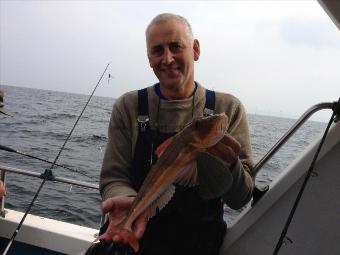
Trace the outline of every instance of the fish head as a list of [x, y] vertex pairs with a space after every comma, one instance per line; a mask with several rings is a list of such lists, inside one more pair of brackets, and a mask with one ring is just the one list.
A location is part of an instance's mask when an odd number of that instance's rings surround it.
[[185, 143], [190, 145], [194, 147], [203, 149], [208, 148], [214, 145], [221, 140], [226, 132], [228, 124], [228, 118], [223, 112], [222, 114], [218, 114], [205, 117], [202, 117], [195, 119], [188, 125], [185, 128], [182, 132], [182, 138]]

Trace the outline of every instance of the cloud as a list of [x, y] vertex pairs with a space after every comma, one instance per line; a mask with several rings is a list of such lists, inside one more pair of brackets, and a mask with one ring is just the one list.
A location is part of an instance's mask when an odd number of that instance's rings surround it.
[[340, 49], [340, 34], [333, 31], [338, 29], [335, 27], [329, 26], [328, 22], [317, 20], [311, 19], [307, 20], [303, 20], [295, 17], [293, 18], [286, 18], [281, 24], [280, 29], [280, 33], [283, 39], [287, 44], [292, 45], [296, 45], [308, 47], [316, 49], [324, 49], [335, 48]]
[[[107, 63], [112, 62], [108, 71], [114, 78], [99, 87], [95, 94], [116, 97], [125, 92], [147, 86], [157, 82], [146, 58], [144, 30], [154, 15], [164, 12], [177, 13], [187, 18], [193, 27], [194, 33], [201, 43], [201, 58], [196, 64], [196, 79], [209, 88], [234, 94], [240, 98], [250, 112], [290, 112], [301, 112], [312, 104], [332, 99], [339, 94], [340, 34], [332, 22], [316, 1], [4, 1], [0, 1], [0, 84], [14, 85], [89, 94], [92, 90]], [[286, 98], [295, 103], [287, 105]], [[300, 95], [308, 93], [302, 100]]]

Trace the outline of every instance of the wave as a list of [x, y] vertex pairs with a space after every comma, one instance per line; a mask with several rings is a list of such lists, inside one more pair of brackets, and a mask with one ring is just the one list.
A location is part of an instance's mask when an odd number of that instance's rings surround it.
[[73, 119], [77, 118], [77, 115], [70, 113], [53, 113], [49, 114], [39, 114], [32, 117], [34, 117], [41, 121], [45, 120], [49, 120], [66, 119]]
[[72, 142], [87, 143], [108, 142], [107, 141], [107, 137], [104, 135], [99, 135], [93, 134], [91, 135], [73, 136], [71, 139]]

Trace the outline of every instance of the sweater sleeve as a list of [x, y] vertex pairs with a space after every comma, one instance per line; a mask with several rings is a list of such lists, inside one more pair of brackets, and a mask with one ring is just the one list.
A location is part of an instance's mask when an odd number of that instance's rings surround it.
[[104, 201], [108, 198], [120, 195], [124, 195], [128, 196], [135, 195], [136, 191], [132, 187], [130, 179], [130, 171], [132, 159], [132, 149], [131, 151], [132, 143], [131, 139], [132, 133], [132, 124], [126, 114], [124, 104], [124, 97], [120, 97], [114, 104], [109, 124], [108, 133], [108, 141], [103, 161], [100, 177], [100, 192]]
[[233, 182], [232, 186], [228, 192], [223, 196], [223, 201], [230, 207], [234, 209], [238, 209], [245, 205], [246, 203], [250, 201], [254, 187], [254, 181], [252, 173], [253, 165], [252, 153], [251, 146], [248, 121], [246, 114], [243, 106], [237, 98], [228, 113], [230, 123], [228, 130], [229, 134], [233, 136], [241, 145], [241, 150], [238, 161], [236, 162], [230, 170], [232, 174], [233, 178]]

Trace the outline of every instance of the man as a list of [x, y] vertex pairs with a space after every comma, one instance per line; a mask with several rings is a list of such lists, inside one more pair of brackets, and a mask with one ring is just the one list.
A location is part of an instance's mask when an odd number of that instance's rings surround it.
[[5, 109], [4, 104], [4, 98], [3, 100], [4, 96], [4, 93], [1, 89], [0, 92], [0, 113], [1, 113], [7, 116], [11, 116], [11, 114]]
[[108, 213], [110, 222], [105, 234], [106, 238], [111, 238], [115, 241], [123, 241], [117, 236], [113, 236], [111, 230], [124, 219], [138, 190], [151, 166], [156, 160], [154, 150], [166, 139], [178, 132], [195, 117], [201, 117], [205, 113], [225, 113], [229, 118], [228, 132], [220, 142], [213, 147], [209, 149], [209, 153], [223, 162], [226, 167], [225, 171], [231, 171], [233, 178], [233, 183], [229, 191], [220, 198], [205, 200], [201, 198], [198, 191], [199, 187], [190, 188], [177, 186], [175, 194], [168, 204], [155, 216], [146, 223], [146, 219], [138, 219], [134, 227], [134, 233], [140, 241], [141, 248], [138, 254], [148, 255], [155, 254], [217, 254], [222, 243], [226, 230], [226, 225], [223, 220], [223, 206], [222, 201], [231, 207], [237, 209], [243, 206], [250, 200], [254, 184], [251, 172], [253, 166], [247, 118], [242, 104], [232, 95], [209, 91], [194, 80], [194, 61], [198, 61], [200, 54], [200, 45], [198, 40], [194, 39], [190, 24], [183, 17], [172, 14], [160, 14], [153, 19], [146, 30], [147, 55], [150, 65], [160, 82], [143, 90], [129, 92], [119, 98], [114, 105], [108, 131], [109, 139], [104, 157], [100, 180], [100, 188], [103, 199], [102, 212]]
[[[0, 113], [5, 114], [3, 115], [11, 116], [9, 112], [8, 113], [4, 106], [4, 101], [3, 96], [4, 98], [4, 93], [1, 89], [0, 91]], [[0, 180], [0, 199], [4, 196], [6, 195], [6, 191], [4, 183]]]

